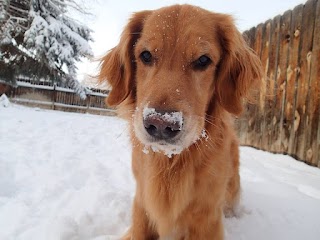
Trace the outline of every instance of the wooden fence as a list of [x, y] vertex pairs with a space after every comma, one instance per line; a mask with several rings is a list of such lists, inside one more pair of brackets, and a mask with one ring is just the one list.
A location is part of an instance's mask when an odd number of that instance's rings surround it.
[[4, 93], [9, 97], [12, 102], [30, 106], [48, 109], [76, 112], [97, 114], [104, 115], [114, 115], [115, 111], [107, 107], [105, 103], [105, 99], [107, 95], [107, 91], [95, 90], [91, 90], [87, 95], [86, 99], [81, 99], [79, 95], [73, 90], [68, 88], [60, 87], [54, 84], [42, 83], [36, 83], [28, 81], [17, 81], [17, 86], [14, 87], [10, 86], [3, 82], [0, 82], [0, 95]]
[[250, 45], [260, 57], [265, 71], [265, 76], [260, 91], [257, 105], [247, 105], [247, 110], [238, 122], [239, 132], [241, 144], [253, 146], [257, 148], [273, 152], [288, 154], [311, 165], [320, 167], [320, 69], [320, 0], [309, 0], [304, 5], [300, 5], [282, 15], [257, 26], [244, 33]]

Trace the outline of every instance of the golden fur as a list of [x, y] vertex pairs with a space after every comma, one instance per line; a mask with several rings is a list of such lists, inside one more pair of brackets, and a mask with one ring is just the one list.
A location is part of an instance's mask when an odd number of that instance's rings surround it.
[[[107, 103], [118, 108], [119, 114], [129, 122], [132, 145], [132, 168], [137, 183], [132, 215], [132, 225], [123, 240], [143, 240], [164, 239], [191, 240], [223, 240], [223, 230], [222, 218], [223, 210], [230, 215], [238, 204], [240, 189], [238, 141], [233, 130], [232, 115], [239, 115], [242, 110], [242, 99], [247, 97], [249, 90], [254, 86], [258, 87], [262, 72], [260, 61], [246, 44], [241, 35], [235, 27], [232, 18], [228, 15], [213, 13], [200, 8], [188, 5], [176, 5], [153, 11], [145, 11], [134, 14], [125, 28], [118, 45], [103, 58], [101, 64], [100, 81], [108, 80], [112, 88]], [[184, 121], [176, 141], [171, 145], [165, 141], [153, 141], [143, 128], [144, 112], [146, 108], [159, 109], [163, 112], [177, 111], [183, 114]], [[171, 156], [165, 154], [164, 146], [181, 147], [182, 151]], [[204, 54], [212, 61], [203, 68], [195, 65]], [[151, 63], [146, 63], [141, 60], [142, 51], [149, 51], [152, 55]], [[152, 150], [154, 146], [159, 146], [160, 150]]]

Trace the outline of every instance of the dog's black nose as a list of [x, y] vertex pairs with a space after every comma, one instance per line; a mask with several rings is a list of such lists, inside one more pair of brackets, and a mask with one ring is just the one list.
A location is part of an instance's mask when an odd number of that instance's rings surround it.
[[162, 140], [166, 140], [174, 138], [182, 129], [182, 117], [181, 113], [175, 112], [163, 113], [155, 112], [154, 112], [145, 116], [144, 115], [143, 122], [144, 126], [149, 135], [158, 139]]

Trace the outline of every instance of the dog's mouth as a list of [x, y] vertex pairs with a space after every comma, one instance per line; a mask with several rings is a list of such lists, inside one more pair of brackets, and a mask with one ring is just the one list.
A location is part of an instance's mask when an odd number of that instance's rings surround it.
[[149, 154], [150, 152], [151, 151], [156, 153], [160, 153], [165, 155], [170, 158], [174, 155], [180, 154], [183, 150], [184, 148], [180, 146], [176, 145], [172, 145], [167, 143], [155, 142], [151, 142], [153, 143], [145, 144], [143, 150], [143, 151], [145, 154]]
[[194, 126], [188, 127], [192, 124], [188, 124], [185, 115], [180, 111], [168, 111], [158, 110], [154, 108], [145, 107], [141, 110], [137, 109], [135, 113], [135, 121], [134, 125], [135, 133], [140, 142], [145, 146], [143, 151], [147, 154], [151, 151], [161, 153], [171, 158], [173, 155], [180, 154], [185, 148], [189, 147], [196, 137], [196, 131]]

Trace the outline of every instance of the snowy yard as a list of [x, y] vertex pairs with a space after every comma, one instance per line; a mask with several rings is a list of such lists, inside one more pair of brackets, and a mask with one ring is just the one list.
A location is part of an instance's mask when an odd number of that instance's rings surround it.
[[[126, 132], [126, 124], [119, 118], [33, 109], [15, 105], [4, 107], [0, 105], [0, 240], [97, 240], [116, 239], [126, 230], [130, 223], [130, 211], [135, 185], [131, 173], [130, 146]], [[287, 156], [272, 154], [246, 147], [241, 147], [242, 202], [243, 210], [241, 218], [225, 219], [226, 240], [318, 240], [320, 236], [320, 169], [310, 167]]]

